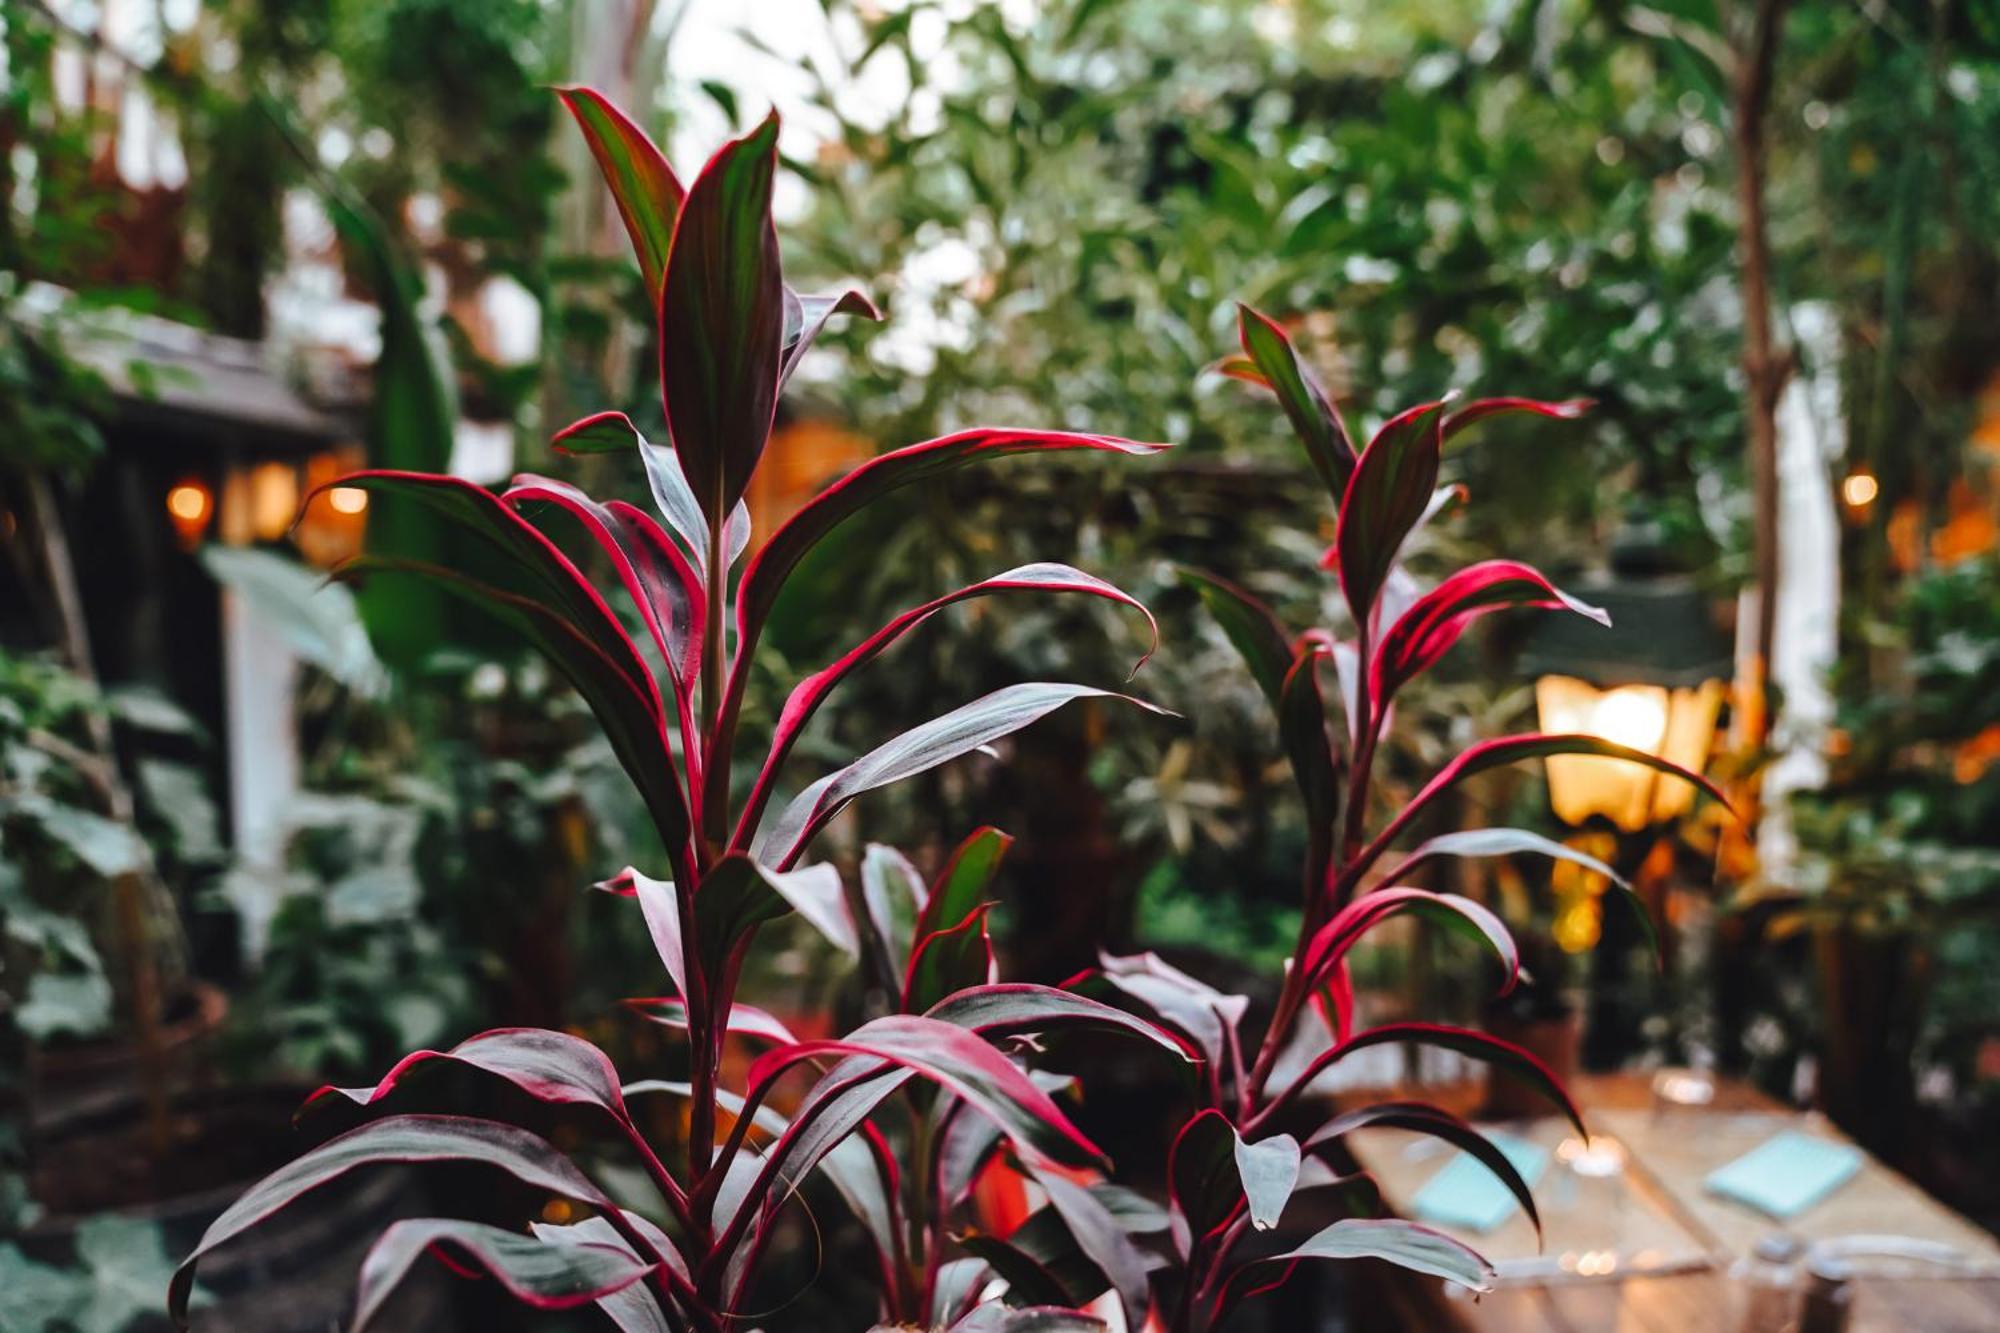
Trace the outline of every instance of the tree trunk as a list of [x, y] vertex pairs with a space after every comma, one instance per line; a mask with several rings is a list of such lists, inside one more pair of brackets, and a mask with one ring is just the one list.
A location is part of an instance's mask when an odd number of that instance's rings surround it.
[[1778, 402], [1789, 371], [1789, 357], [1777, 347], [1772, 325], [1769, 240], [1765, 203], [1765, 117], [1788, 0], [1757, 0], [1744, 47], [1740, 48], [1734, 71], [1734, 118], [1744, 328], [1743, 359], [1748, 405], [1750, 458], [1754, 490], [1754, 548], [1757, 612], [1743, 706], [1751, 711], [1745, 739], [1755, 745], [1769, 733], [1769, 671], [1774, 647], [1777, 591], [1780, 574], [1776, 420]]

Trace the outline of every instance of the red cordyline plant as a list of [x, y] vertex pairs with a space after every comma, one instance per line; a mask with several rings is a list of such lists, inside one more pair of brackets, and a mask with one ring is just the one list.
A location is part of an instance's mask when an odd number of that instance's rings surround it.
[[[1481, 1288], [1491, 1272], [1479, 1255], [1441, 1233], [1378, 1213], [1371, 1182], [1343, 1175], [1342, 1136], [1370, 1124], [1434, 1135], [1470, 1153], [1502, 1179], [1539, 1227], [1532, 1196], [1504, 1155], [1470, 1125], [1440, 1108], [1410, 1101], [1369, 1105], [1315, 1121], [1302, 1101], [1317, 1076], [1354, 1051], [1386, 1043], [1432, 1044], [1481, 1060], [1537, 1086], [1581, 1129], [1576, 1109], [1551, 1073], [1527, 1051], [1475, 1030], [1420, 1023], [1394, 1023], [1357, 1031], [1346, 959], [1354, 944], [1377, 923], [1400, 914], [1427, 917], [1497, 954], [1510, 990], [1520, 968], [1507, 926], [1479, 903], [1410, 885], [1420, 868], [1441, 858], [1535, 853], [1577, 861], [1621, 884], [1608, 866], [1525, 829], [1489, 828], [1437, 834], [1379, 869], [1444, 794], [1472, 776], [1502, 765], [1560, 753], [1625, 758], [1715, 790], [1695, 774], [1639, 751], [1589, 735], [1517, 735], [1477, 743], [1446, 764], [1405, 805], [1371, 828], [1371, 777], [1397, 692], [1445, 655], [1475, 619], [1500, 609], [1540, 607], [1609, 621], [1525, 564], [1501, 559], [1476, 563], [1424, 591], [1399, 560], [1413, 534], [1458, 494], [1439, 482], [1443, 445], [1465, 426], [1503, 411], [1575, 418], [1589, 405], [1508, 398], [1418, 405], [1389, 421], [1357, 450], [1339, 412], [1277, 323], [1244, 306], [1239, 322], [1242, 351], [1218, 369], [1274, 392], [1337, 509], [1336, 539], [1324, 563], [1338, 575], [1352, 626], [1347, 640], [1320, 628], [1289, 635], [1269, 609], [1222, 578], [1190, 572], [1186, 577], [1243, 658], [1274, 711], [1307, 814], [1308, 850], [1303, 873], [1303, 921], [1271, 1019], [1254, 1046], [1242, 1027], [1248, 1001], [1221, 993], [1149, 956], [1111, 958], [1073, 984], [1100, 988], [1182, 1036], [1203, 1058], [1198, 1110], [1181, 1128], [1169, 1160], [1170, 1257], [1162, 1273], [1161, 1312], [1174, 1331], [1210, 1329], [1247, 1297], [1278, 1287], [1303, 1260], [1371, 1256]], [[1329, 1186], [1346, 1216], [1290, 1249], [1245, 1244], [1248, 1233], [1275, 1228], [1294, 1193]], [[1339, 737], [1328, 724], [1320, 671], [1330, 658], [1346, 723]]]
[[[813, 838], [855, 797], [985, 747], [1074, 699], [1121, 696], [1079, 685], [1038, 682], [1007, 687], [908, 731], [772, 807], [785, 761], [805, 726], [842, 680], [950, 603], [1019, 591], [1081, 593], [1145, 610], [1112, 585], [1063, 564], [1026, 565], [906, 611], [794, 688], [778, 713], [773, 741], [740, 793], [733, 764], [737, 726], [759, 636], [791, 572], [834, 527], [891, 491], [978, 460], [1067, 448], [1146, 456], [1160, 447], [1108, 436], [997, 428], [972, 429], [882, 455], [851, 471], [765, 538], [736, 579], [730, 574], [752, 540], [742, 496], [764, 449], [781, 386], [833, 312], [876, 313], [862, 295], [800, 296], [783, 283], [770, 211], [778, 130], [775, 117], [721, 149], [686, 190], [647, 137], [596, 92], [562, 92], [610, 186], [656, 306], [668, 446], [646, 440], [621, 413], [596, 414], [557, 435], [569, 452], [638, 449], [661, 520], [622, 500], [599, 501], [560, 481], [524, 475], [501, 495], [447, 476], [370, 470], [339, 481], [422, 506], [464, 534], [474, 555], [453, 569], [366, 557], [348, 572], [408, 570], [438, 580], [518, 630], [554, 662], [587, 700], [643, 798], [665, 846], [670, 879], [625, 872], [605, 886], [635, 897], [676, 993], [653, 1009], [687, 1034], [688, 1081], [626, 1085], [598, 1049], [566, 1033], [521, 1029], [485, 1032], [450, 1050], [409, 1055], [372, 1088], [322, 1089], [305, 1113], [362, 1115], [366, 1121], [263, 1179], [218, 1218], [173, 1279], [169, 1309], [182, 1322], [200, 1256], [353, 1169], [376, 1163], [477, 1162], [585, 1210], [584, 1221], [518, 1230], [447, 1217], [394, 1223], [373, 1246], [361, 1268], [355, 1329], [366, 1327], [403, 1276], [426, 1254], [492, 1279], [533, 1307], [596, 1305], [627, 1333], [737, 1326], [780, 1210], [809, 1172], [823, 1168], [854, 1206], [883, 1251], [884, 1315], [974, 1329], [1099, 1327], [1068, 1311], [1015, 1311], [978, 1300], [990, 1279], [963, 1266], [943, 1275], [941, 1218], [960, 1177], [1003, 1144], [1023, 1163], [1102, 1163], [1103, 1155], [996, 1040], [1084, 1022], [1135, 1032], [1179, 1053], [1173, 1038], [1118, 1008], [1049, 987], [993, 985], [981, 900], [995, 853], [993, 834], [976, 835], [938, 885], [872, 893], [857, 915], [830, 865], [798, 865]], [[841, 1038], [801, 1041], [734, 997], [759, 926], [793, 909], [850, 950], [861, 918], [885, 957], [902, 963], [897, 1007]], [[627, 1205], [532, 1130], [493, 1118], [416, 1112], [445, 1087], [439, 1065], [491, 1084], [499, 1102], [589, 1122], [645, 1173], [658, 1200], [651, 1213]], [[899, 1162], [869, 1118], [898, 1092], [916, 1111], [921, 1213], [900, 1208]], [[639, 1090], [685, 1096], [689, 1121], [684, 1160], [669, 1164], [646, 1138], [626, 1101]], [[637, 628], [627, 623], [537, 520], [556, 519], [593, 542]], [[733, 1031], [767, 1041], [739, 1093], [718, 1086], [724, 1040]], [[787, 1118], [768, 1106], [777, 1083], [803, 1064], [819, 1073]], [[1081, 1190], [1057, 1196], [1076, 1229], [1109, 1227], [1105, 1206]]]

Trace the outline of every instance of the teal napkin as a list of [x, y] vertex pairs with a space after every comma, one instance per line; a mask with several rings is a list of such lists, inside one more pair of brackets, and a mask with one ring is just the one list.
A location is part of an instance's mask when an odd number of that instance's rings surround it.
[[[1519, 1206], [1514, 1196], [1493, 1172], [1472, 1156], [1460, 1151], [1419, 1190], [1413, 1201], [1415, 1213], [1424, 1220], [1477, 1232], [1488, 1232], [1502, 1223]], [[1534, 1185], [1547, 1165], [1548, 1151], [1533, 1143], [1507, 1134], [1488, 1134], [1489, 1138], [1530, 1187]]]
[[1787, 1130], [1708, 1175], [1705, 1186], [1711, 1192], [1742, 1203], [1779, 1220], [1787, 1220], [1813, 1206], [1853, 1176], [1860, 1168], [1863, 1154], [1853, 1146]]

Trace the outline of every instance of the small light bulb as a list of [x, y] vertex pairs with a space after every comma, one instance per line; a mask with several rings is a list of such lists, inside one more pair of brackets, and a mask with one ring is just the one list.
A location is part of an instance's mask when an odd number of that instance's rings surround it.
[[1873, 475], [1864, 471], [1858, 471], [1845, 476], [1841, 485], [1842, 498], [1850, 508], [1862, 509], [1872, 504], [1879, 494], [1879, 483]]
[[208, 512], [209, 502], [207, 494], [201, 487], [193, 484], [180, 484], [171, 488], [167, 494], [166, 503], [170, 514], [175, 518], [191, 523], [200, 522]]
[[357, 487], [335, 487], [328, 492], [328, 502], [335, 511], [347, 515], [357, 515], [363, 513], [369, 505], [367, 492]]

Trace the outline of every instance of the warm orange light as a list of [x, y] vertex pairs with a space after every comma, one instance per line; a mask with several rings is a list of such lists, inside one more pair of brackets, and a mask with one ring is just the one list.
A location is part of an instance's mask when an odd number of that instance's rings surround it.
[[199, 522], [207, 516], [209, 508], [209, 498], [205, 490], [197, 485], [183, 484], [174, 487], [168, 492], [167, 507], [175, 518], [188, 522]]
[[1842, 499], [1851, 509], [1862, 510], [1872, 504], [1879, 494], [1879, 483], [1875, 476], [1865, 471], [1855, 471], [1844, 478], [1841, 484]]
[[[1577, 678], [1552, 675], [1537, 680], [1536, 695], [1541, 731], [1561, 734], [1584, 733], [1663, 758], [1698, 772], [1705, 767], [1724, 690], [1719, 680], [1675, 690], [1652, 684], [1629, 684], [1601, 690]], [[1628, 833], [1676, 816], [1690, 807], [1695, 790], [1688, 784], [1626, 760], [1588, 755], [1562, 755], [1546, 759], [1551, 802], [1559, 819], [1577, 826], [1600, 814]]]
[[276, 541], [284, 536], [296, 517], [299, 503], [299, 482], [297, 469], [289, 463], [266, 462], [251, 469], [249, 498], [251, 525], [257, 541]]
[[334, 484], [365, 463], [365, 457], [358, 446], [327, 451], [305, 460], [303, 484], [309, 497], [290, 538], [307, 561], [323, 568], [331, 568], [360, 553], [369, 507], [369, 495], [363, 488]]
[[167, 491], [165, 503], [169, 518], [183, 546], [192, 547], [200, 541], [207, 527], [213, 508], [212, 497], [207, 487], [199, 481], [188, 480], [178, 483]]

